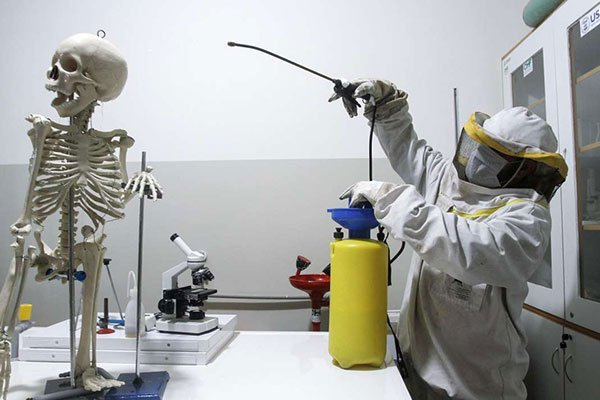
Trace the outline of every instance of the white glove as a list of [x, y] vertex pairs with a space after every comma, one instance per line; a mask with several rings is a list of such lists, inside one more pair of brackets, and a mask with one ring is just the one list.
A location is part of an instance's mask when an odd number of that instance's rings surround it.
[[340, 200], [350, 198], [350, 202], [349, 207], [353, 207], [362, 202], [366, 201], [373, 205], [380, 199], [399, 186], [398, 184], [376, 181], [361, 181], [350, 186], [339, 196]]
[[[366, 107], [365, 114], [370, 118], [373, 116], [368, 115], [369, 108], [370, 108], [374, 105], [379, 106], [397, 97], [396, 95], [398, 91], [395, 85], [391, 82], [383, 80], [371, 79], [357, 79], [350, 82], [346, 81], [342, 83], [346, 87], [349, 85], [356, 87], [352, 95], [353, 98], [363, 98], [365, 104], [369, 104], [371, 107]], [[344, 106], [350, 117], [358, 116], [357, 106], [346, 98], [342, 98]], [[335, 93], [327, 100], [330, 102], [334, 101], [342, 97], [339, 93]]]

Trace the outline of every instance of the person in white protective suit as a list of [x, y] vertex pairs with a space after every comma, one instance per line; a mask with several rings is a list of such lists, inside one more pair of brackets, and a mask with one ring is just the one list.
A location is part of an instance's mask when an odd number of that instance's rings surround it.
[[[364, 115], [370, 120], [375, 116], [375, 133], [393, 168], [405, 183], [359, 182], [347, 189], [340, 198], [351, 198], [351, 207], [367, 201], [373, 205], [376, 218], [397, 239], [405, 241], [415, 250], [401, 311], [400, 340], [411, 371], [407, 384], [414, 399], [525, 399], [527, 394], [523, 381], [528, 368], [525, 334], [520, 323], [521, 308], [528, 291], [527, 281], [542, 262], [549, 242], [551, 227], [549, 201], [567, 176], [567, 165], [557, 150], [557, 141], [550, 125], [525, 108], [519, 107], [504, 110], [491, 117], [481, 113], [474, 113], [464, 126], [454, 160], [448, 160], [417, 137], [408, 110], [407, 95], [389, 82], [378, 80], [356, 80], [355, 98], [370, 96]], [[344, 105], [351, 116], [357, 115], [356, 107], [344, 98]], [[340, 97], [334, 94], [330, 101]]]

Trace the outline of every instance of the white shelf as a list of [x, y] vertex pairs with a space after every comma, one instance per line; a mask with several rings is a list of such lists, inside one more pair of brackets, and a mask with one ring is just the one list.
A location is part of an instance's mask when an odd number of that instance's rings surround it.
[[600, 74], [597, 73], [600, 69], [592, 74], [588, 75], [591, 71], [581, 77], [586, 79], [578, 80], [575, 86], [575, 105], [577, 118], [584, 121], [596, 122], [600, 122]]
[[600, 221], [583, 221], [582, 224], [583, 230], [588, 231], [600, 231]]
[[[145, 364], [206, 365], [224, 347], [232, 336], [237, 322], [237, 315], [206, 315], [218, 318], [218, 329], [199, 335], [165, 333], [150, 329], [140, 340], [140, 363]], [[68, 362], [70, 358], [69, 353], [69, 320], [46, 327], [33, 327], [19, 336], [19, 359], [23, 361], [62, 362]], [[116, 329], [112, 334], [97, 335], [97, 354], [99, 362], [108, 363], [130, 363], [135, 361], [135, 338], [129, 338], [125, 336], [124, 329]], [[76, 330], [76, 336], [79, 337], [80, 323]]]
[[597, 142], [593, 143], [586, 145], [580, 147], [579, 150], [581, 153], [590, 151], [596, 149], [600, 148], [600, 142]]
[[599, 72], [600, 72], [600, 65], [593, 68], [580, 76], [576, 78], [576, 84], [579, 84], [584, 81], [593, 76]]

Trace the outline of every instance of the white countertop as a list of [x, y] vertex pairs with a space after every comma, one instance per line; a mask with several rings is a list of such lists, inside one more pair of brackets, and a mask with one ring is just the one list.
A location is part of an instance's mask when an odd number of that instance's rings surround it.
[[[341, 399], [348, 400], [387, 399], [394, 400], [411, 399], [394, 362], [389, 362], [387, 367], [379, 369], [368, 368], [345, 370], [333, 365], [328, 350], [328, 334], [324, 332], [267, 332], [244, 331], [235, 333], [233, 339], [210, 364], [198, 366], [176, 366], [142, 365], [139, 371], [144, 372], [167, 370], [171, 376], [163, 400], [188, 399], [233, 399], [292, 400]], [[12, 365], [12, 374], [8, 400], [22, 400], [33, 395], [42, 395], [46, 380], [57, 378], [57, 373], [69, 370], [69, 365], [63, 363], [20, 362], [15, 360]], [[133, 366], [121, 364], [103, 364], [104, 369], [116, 376], [123, 372], [133, 372]]]

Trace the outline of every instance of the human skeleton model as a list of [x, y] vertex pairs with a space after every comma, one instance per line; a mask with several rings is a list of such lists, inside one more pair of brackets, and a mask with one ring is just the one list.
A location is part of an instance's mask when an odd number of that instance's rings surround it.
[[[14, 257], [0, 296], [0, 388], [5, 399], [10, 375], [10, 344], [27, 268], [37, 267], [36, 281], [68, 277], [68, 248], [70, 239], [73, 244], [73, 270], [81, 265], [86, 275], [82, 291], [83, 303], [80, 341], [76, 357], [75, 375], [78, 386], [94, 391], [121, 385], [119, 381], [102, 378], [96, 371], [96, 305], [102, 262], [105, 252], [103, 227], [107, 221], [124, 218], [123, 207], [138, 192], [141, 197], [148, 187], [154, 200], [161, 196], [162, 189], [151, 173], [150, 168], [128, 179], [126, 168], [126, 153], [135, 141], [122, 129], [104, 132], [89, 127], [89, 122], [98, 101], [109, 101], [120, 95], [127, 78], [127, 64], [116, 48], [108, 41], [89, 34], [78, 34], [68, 38], [60, 44], [53, 57], [46, 88], [58, 94], [51, 104], [61, 117], [71, 117], [71, 125], [61, 125], [39, 115], [30, 115], [26, 118], [34, 127], [28, 132], [33, 148], [29, 169], [29, 183], [22, 215], [10, 228], [15, 241], [11, 246], [14, 252]], [[41, 239], [45, 219], [58, 212], [60, 216], [59, 244], [51, 250]], [[81, 228], [83, 240], [78, 243], [74, 239], [75, 227], [71, 231], [73, 236], [69, 238], [69, 197], [73, 200], [73, 225], [80, 209], [87, 215], [93, 226], [87, 224]], [[25, 236], [30, 233], [34, 225], [34, 236], [38, 251], [32, 246], [25, 249]]]

